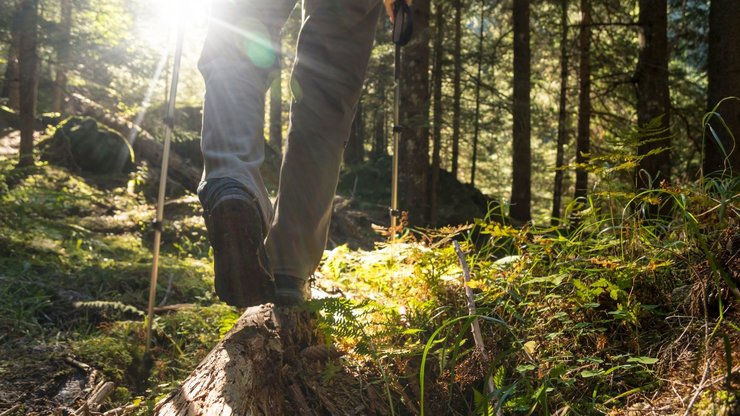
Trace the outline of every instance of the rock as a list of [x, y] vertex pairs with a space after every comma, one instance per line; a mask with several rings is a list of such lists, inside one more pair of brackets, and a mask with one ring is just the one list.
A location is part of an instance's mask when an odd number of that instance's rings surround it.
[[134, 154], [130, 145], [120, 134], [101, 125], [95, 119], [84, 117], [71, 117], [58, 125], [55, 133], [43, 150], [44, 158], [51, 162], [97, 174], [116, 174], [132, 172], [134, 166]]

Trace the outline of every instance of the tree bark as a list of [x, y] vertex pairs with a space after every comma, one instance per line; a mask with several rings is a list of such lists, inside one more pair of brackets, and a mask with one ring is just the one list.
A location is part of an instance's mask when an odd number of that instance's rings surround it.
[[561, 0], [561, 31], [560, 48], [561, 60], [560, 85], [557, 146], [556, 155], [556, 169], [554, 181], [553, 200], [553, 204], [551, 220], [551, 225], [556, 226], [560, 223], [560, 210], [562, 202], [562, 187], [564, 175], [563, 167], [564, 165], [564, 148], [568, 138], [567, 111], [568, 65], [569, 67], [568, 44], [568, 0]]
[[474, 131], [472, 155], [471, 176], [470, 184], [475, 186], [475, 182], [477, 162], [478, 145], [480, 125], [480, 93], [482, 78], [483, 50], [484, 28], [484, 22], [485, 0], [481, 0], [480, 7], [480, 22], [477, 59], [478, 63], [476, 80], [475, 95], [475, 104]]
[[57, 59], [55, 71], [55, 82], [53, 87], [52, 112], [62, 113], [64, 96], [68, 80], [69, 63], [70, 59], [72, 18], [73, 6], [72, 0], [60, 0], [60, 6], [61, 18], [60, 22], [59, 37], [56, 41], [57, 42]]
[[[580, 78], [579, 105], [577, 138], [576, 147], [576, 163], [580, 165], [588, 163], [590, 148], [590, 129], [591, 107], [590, 93], [591, 87], [591, 68], [590, 57], [591, 35], [591, 7], [590, 0], [581, 0], [581, 19], [579, 38], [580, 60], [579, 66]], [[577, 167], [576, 172], [575, 198], [581, 200], [587, 196], [588, 190], [588, 171], [583, 167]]]
[[400, 210], [408, 210], [410, 224], [422, 224], [428, 220], [428, 201], [427, 194], [429, 159], [429, 58], [429, 30], [430, 0], [416, 0], [411, 7], [414, 18], [414, 36], [408, 45], [403, 48], [402, 78], [401, 83], [401, 111], [402, 137], [399, 155], [401, 184], [399, 188], [402, 202]]
[[383, 156], [387, 155], [386, 130], [386, 114], [385, 105], [386, 95], [384, 77], [380, 77], [378, 81], [379, 101], [374, 113], [374, 139], [371, 153], [373, 160], [376, 160]]
[[740, 43], [740, 2], [736, 0], [711, 0], [709, 19], [708, 83], [708, 111], [712, 112], [719, 102], [727, 97], [739, 97], [725, 101], [716, 109], [727, 127], [725, 128], [718, 116], [712, 116], [709, 124], [712, 128], [707, 130], [704, 145], [703, 175], [721, 175], [734, 176], [740, 172], [740, 100], [740, 55], [737, 48]]
[[349, 137], [344, 154], [344, 164], [348, 166], [356, 166], [362, 163], [364, 158], [364, 121], [362, 100], [360, 100], [357, 106]]
[[313, 322], [308, 313], [285, 311], [268, 304], [247, 309], [237, 323], [179, 387], [155, 406], [154, 416], [199, 415], [266, 415], [344, 415], [348, 414], [379, 415], [388, 414], [389, 410], [372, 387], [364, 383], [358, 383], [346, 372], [340, 372], [328, 382], [321, 383], [322, 366], [329, 360], [337, 357], [336, 352], [322, 345], [315, 335]]
[[444, 58], [444, 39], [445, 5], [447, 0], [442, 0], [436, 2], [435, 20], [434, 59], [432, 72], [433, 90], [433, 138], [432, 161], [430, 193], [429, 197], [430, 207], [430, 223], [436, 226], [438, 219], [438, 196], [439, 178], [441, 166], [441, 136], [443, 120], [442, 107], [443, 66]]
[[458, 178], [459, 156], [459, 152], [461, 133], [461, 94], [462, 50], [461, 44], [462, 36], [462, 16], [463, 0], [454, 0], [455, 13], [454, 26], [455, 24], [453, 59], [453, 110], [452, 143], [452, 151], [451, 172], [454, 178]]
[[37, 94], [37, 79], [38, 69], [37, 46], [38, 0], [26, 0], [21, 3], [20, 16], [19, 67], [20, 71], [20, 129], [21, 137], [18, 167], [32, 166], [34, 162], [33, 151], [34, 127], [35, 121]]
[[531, 143], [531, 111], [530, 106], [531, 76], [529, 18], [529, 0], [514, 0], [513, 9], [514, 53], [513, 130], [512, 183], [510, 217], [517, 223], [525, 223], [531, 220]]
[[7, 61], [3, 84], [3, 88], [1, 96], [8, 98], [8, 106], [15, 111], [19, 111], [20, 107], [20, 73], [18, 57], [20, 46], [19, 44], [21, 35], [21, 16], [19, 4], [12, 14], [12, 21], [10, 29], [10, 43], [8, 48]]
[[[640, 41], [641, 47], [636, 74], [638, 125], [645, 130], [641, 135], [637, 155], [642, 156], [636, 174], [637, 189], [651, 189], [659, 187], [662, 181], [669, 182], [671, 165], [670, 152], [670, 103], [668, 77], [667, 12], [667, 0], [639, 0], [639, 11]], [[660, 149], [666, 149], [658, 154], [647, 155]], [[661, 119], [657, 125], [650, 125], [657, 118]]]

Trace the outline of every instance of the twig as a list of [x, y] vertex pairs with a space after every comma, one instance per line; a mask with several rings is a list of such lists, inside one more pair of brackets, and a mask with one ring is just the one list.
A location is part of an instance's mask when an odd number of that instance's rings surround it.
[[709, 357], [705, 361], [705, 367], [704, 372], [702, 378], [697, 387], [696, 390], [689, 403], [683, 416], [689, 416], [692, 408], [699, 396], [702, 391], [703, 391], [705, 382], [706, 382], [709, 372]]
[[67, 356], [63, 358], [65, 362], [85, 372], [89, 372], [92, 371], [92, 367], [71, 357]]
[[115, 389], [115, 383], [108, 381], [110, 382], [101, 382], [98, 388], [94, 391], [90, 397], [87, 402], [90, 408], [97, 411], [105, 400]]
[[675, 394], [681, 402], [682, 405], [685, 405], [685, 401], [683, 397], [678, 393], [673, 383], [671, 383], [671, 388]]
[[89, 407], [87, 403], [84, 403], [78, 410], [73, 413], [74, 416], [90, 416], [90, 411]]
[[112, 382], [107, 382], [101, 381], [92, 391], [88, 399], [78, 410], [74, 412], [74, 415], [81, 416], [87, 416], [91, 414], [91, 411], [97, 412], [105, 400], [115, 389], [115, 384]]
[[685, 411], [684, 416], [689, 416], [692, 408], [698, 398], [704, 387], [704, 385], [709, 375], [710, 360], [709, 351], [709, 338], [710, 338], [708, 326], [708, 314], [706, 281], [703, 286], [703, 298], [702, 296], [704, 311], [704, 324], [705, 340], [704, 351], [706, 356], [704, 372], [701, 380]]
[[131, 404], [132, 405], [128, 405], [113, 409], [107, 411], [103, 413], [103, 416], [122, 416], [127, 414], [138, 408], [139, 406]]
[[[469, 313], [472, 317], [476, 315], [476, 309], [474, 295], [472, 289], [468, 284], [471, 280], [471, 276], [469, 266], [466, 260], [465, 255], [460, 246], [458, 241], [453, 241], [453, 245], [459, 259], [463, 273], [465, 283], [464, 288], [468, 305]], [[488, 358], [487, 357], [478, 319], [476, 316], [472, 322], [471, 329], [476, 347], [481, 354], [484, 360]], [[495, 387], [492, 376], [488, 376], [487, 385], [488, 394], [492, 395], [494, 408], [498, 407], [496, 404], [499, 398], [494, 395]], [[501, 408], [496, 411], [497, 416], [502, 416]]]
[[175, 304], [162, 306], [158, 306], [154, 308], [154, 314], [161, 314], [175, 312], [180, 312], [180, 311], [193, 308], [195, 305], [191, 303], [183, 303], [179, 304]]
[[414, 400], [412, 400], [401, 385], [395, 380], [393, 380], [392, 383], [393, 390], [403, 398], [402, 402], [406, 407], [410, 414], [416, 416], [420, 414], [419, 410], [414, 404]]
[[1, 413], [0, 412], [0, 416], [5, 416], [9, 415], [22, 406], [21, 405], [20, 403], [19, 403], [6, 410]]

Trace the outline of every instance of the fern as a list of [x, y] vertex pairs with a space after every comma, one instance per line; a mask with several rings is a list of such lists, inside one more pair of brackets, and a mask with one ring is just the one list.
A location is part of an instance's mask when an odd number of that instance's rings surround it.
[[143, 318], [146, 316], [145, 312], [131, 305], [116, 301], [102, 301], [98, 300], [96, 301], [80, 301], [73, 304], [75, 308], [86, 309], [91, 309], [109, 312], [116, 312], [133, 314]]

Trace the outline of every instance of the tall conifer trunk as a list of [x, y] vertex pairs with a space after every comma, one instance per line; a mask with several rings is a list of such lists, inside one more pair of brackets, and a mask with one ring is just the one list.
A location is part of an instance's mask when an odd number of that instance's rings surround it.
[[531, 111], [530, 107], [531, 77], [529, 19], [529, 0], [514, 0], [513, 13], [514, 47], [513, 138], [513, 150], [512, 183], [510, 217], [517, 223], [524, 223], [531, 220], [531, 143]]
[[[710, 8], [708, 74], [708, 110], [712, 111], [721, 100], [731, 96], [740, 98], [740, 54], [737, 49], [740, 44], [740, 0], [712, 0]], [[710, 124], [714, 133], [707, 130], [704, 149], [703, 171], [705, 175], [724, 173], [730, 175], [738, 175], [740, 171], [740, 102], [736, 99], [731, 99], [724, 102], [717, 110], [728, 127], [724, 127], [718, 117], [712, 117]], [[725, 150], [722, 151], [718, 141]], [[734, 134], [734, 142], [730, 133]]]
[[403, 48], [403, 55], [400, 104], [401, 114], [402, 139], [400, 145], [400, 176], [399, 197], [401, 201], [400, 209], [408, 211], [410, 224], [422, 224], [428, 220], [428, 202], [429, 132], [428, 122], [429, 116], [429, 44], [430, 36], [429, 32], [430, 0], [415, 0], [411, 6], [414, 19], [414, 34], [410, 43]]
[[453, 59], [454, 64], [453, 75], [453, 110], [452, 143], [452, 152], [451, 171], [454, 177], [457, 179], [459, 163], [459, 152], [461, 133], [460, 119], [461, 117], [461, 81], [462, 63], [461, 59], [462, 21], [462, 14], [463, 0], [454, 0], [455, 13], [454, 26], [455, 24]]
[[435, 19], [434, 60], [432, 73], [433, 91], [433, 138], [432, 161], [431, 181], [429, 201], [430, 203], [430, 221], [432, 225], [436, 225], [438, 213], [438, 194], [439, 177], [441, 166], [441, 139], [443, 119], [442, 106], [443, 63], [444, 53], [444, 39], [445, 5], [447, 0], [438, 0], [436, 4]]
[[57, 51], [57, 59], [55, 71], [55, 81], [53, 89], [52, 107], [52, 111], [61, 113], [63, 109], [64, 93], [67, 87], [71, 45], [70, 46], [71, 39], [72, 19], [73, 5], [72, 0], [60, 0], [60, 7], [61, 17], [59, 31], [60, 38], [56, 40], [58, 41]]
[[667, 14], [667, 0], [640, 0], [639, 7], [640, 42], [641, 46], [638, 65], [636, 73], [638, 126], [647, 127], [653, 120], [660, 118], [659, 124], [642, 137], [638, 149], [638, 155], [645, 156], [640, 160], [636, 178], [637, 189], [649, 189], [658, 187], [662, 181], [670, 181], [670, 150], [648, 156], [649, 152], [662, 148], [670, 149], [670, 105], [668, 75]]
[[372, 159], [375, 160], [387, 154], [386, 129], [386, 113], [385, 106], [386, 96], [384, 76], [380, 76], [378, 82], [379, 98], [379, 102], [375, 110], [374, 119], [374, 139], [371, 154]]
[[21, 3], [20, 16], [19, 67], [20, 71], [20, 127], [21, 137], [18, 167], [32, 166], [34, 162], [33, 155], [33, 142], [37, 95], [37, 32], [38, 10], [38, 0], [25, 0]]
[[[591, 87], [591, 65], [590, 58], [591, 36], [591, 7], [590, 0], [581, 0], [581, 20], [579, 38], [580, 59], [579, 68], [580, 83], [579, 102], [578, 125], [576, 148], [576, 162], [579, 164], [587, 163], [589, 159], [590, 145], [590, 129], [591, 107], [590, 93]], [[587, 196], [588, 190], [588, 173], [586, 169], [577, 167], [576, 172], [575, 199], [583, 199]]]
[[351, 127], [350, 136], [345, 149], [344, 156], [344, 163], [348, 166], [355, 166], [361, 164], [364, 158], [364, 117], [362, 99], [358, 103], [355, 113], [354, 119]]
[[20, 107], [20, 77], [19, 60], [21, 29], [21, 10], [19, 4], [13, 13], [10, 31], [10, 42], [7, 55], [7, 62], [5, 71], [1, 96], [8, 99], [8, 106], [15, 111], [19, 111]]
[[480, 125], [480, 93], [482, 77], [483, 51], [484, 27], [484, 22], [485, 0], [481, 0], [480, 7], [480, 22], [477, 59], [478, 63], [476, 80], [475, 97], [475, 109], [473, 146], [472, 153], [471, 178], [470, 182], [474, 187], [475, 183], [479, 135]]
[[562, 202], [562, 191], [564, 172], [562, 168], [564, 165], [564, 147], [567, 142], [568, 135], [567, 114], [567, 98], [569, 58], [568, 53], [568, 0], [561, 0], [561, 28], [560, 51], [561, 58], [560, 85], [557, 144], [556, 157], [556, 169], [554, 183], [552, 217], [551, 222], [554, 227], [560, 223], [560, 210]]

